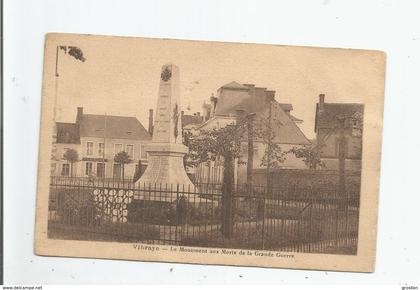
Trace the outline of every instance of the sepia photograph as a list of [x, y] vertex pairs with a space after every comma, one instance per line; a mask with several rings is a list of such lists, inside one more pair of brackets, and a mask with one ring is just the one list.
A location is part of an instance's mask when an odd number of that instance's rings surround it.
[[36, 253], [42, 255], [272, 267], [341, 270], [369, 272], [374, 270], [385, 69], [385, 54], [378, 51], [196, 41], [64, 34], [47, 34], [45, 44], [36, 226]]

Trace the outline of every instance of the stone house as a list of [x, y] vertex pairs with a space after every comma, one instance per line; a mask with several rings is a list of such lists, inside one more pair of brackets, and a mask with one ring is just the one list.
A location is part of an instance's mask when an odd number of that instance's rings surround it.
[[114, 162], [114, 157], [118, 152], [125, 151], [130, 156], [131, 162], [124, 166], [124, 173], [125, 177], [133, 177], [140, 160], [142, 167], [147, 165], [147, 154], [144, 146], [151, 141], [151, 135], [135, 117], [84, 114], [83, 108], [79, 107], [77, 111], [76, 123], [57, 123], [57, 140], [55, 157], [55, 161], [52, 170], [52, 175], [59, 175], [70, 176], [70, 164], [62, 157], [67, 149], [74, 149], [78, 152], [79, 160], [73, 167], [73, 176], [92, 176], [112, 178], [122, 178], [122, 168], [121, 164]]
[[[338, 169], [339, 139], [342, 132], [345, 136], [345, 166], [346, 170], [350, 170], [361, 171], [362, 145], [362, 134], [364, 105], [353, 103], [326, 103], [324, 93], [319, 96], [319, 101], [316, 106], [315, 124], [316, 142], [318, 144], [321, 158], [326, 165], [326, 169], [330, 169], [334, 170]], [[344, 117], [344, 125], [338, 120]]]
[[193, 113], [193, 115], [184, 114], [186, 113], [183, 111], [181, 111], [181, 123], [183, 131], [188, 131], [195, 132], [195, 130], [202, 124], [204, 119], [200, 112]]
[[[203, 109], [204, 122], [199, 128], [199, 130], [209, 130], [213, 128], [221, 128], [229, 124], [235, 123], [240, 114], [254, 114], [256, 119], [263, 118], [268, 119], [271, 103], [271, 118], [273, 122], [273, 132], [275, 136], [274, 142], [280, 145], [283, 151], [287, 151], [296, 146], [298, 147], [311, 144], [297, 125], [304, 122], [290, 114], [293, 109], [292, 104], [282, 104], [277, 102], [274, 98], [276, 92], [265, 88], [257, 87], [252, 84], [240, 84], [235, 81], [218, 88], [217, 95], [210, 98], [210, 104], [204, 104]], [[223, 164], [222, 159], [205, 163], [199, 165], [195, 173], [195, 179], [205, 183], [220, 183], [223, 172]], [[265, 153], [267, 146], [262, 139], [254, 138], [254, 152], [253, 169], [259, 169], [263, 168], [261, 161]], [[246, 183], [247, 165], [235, 160], [235, 175], [234, 173], [235, 184], [241, 184]], [[281, 168], [306, 168], [304, 162], [291, 154], [288, 154], [285, 161], [281, 164]], [[248, 148], [247, 140], [244, 139], [241, 159], [247, 161], [247, 152]]]

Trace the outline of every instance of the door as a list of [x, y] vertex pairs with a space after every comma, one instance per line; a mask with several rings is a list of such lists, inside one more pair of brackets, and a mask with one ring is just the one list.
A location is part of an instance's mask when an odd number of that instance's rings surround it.
[[116, 179], [120, 179], [122, 176], [122, 169], [121, 164], [120, 164], [117, 163], [113, 165], [113, 178]]
[[102, 163], [98, 162], [100, 163], [97, 163], [97, 177], [99, 177], [104, 178], [105, 176], [105, 167], [104, 165], [106, 164]]

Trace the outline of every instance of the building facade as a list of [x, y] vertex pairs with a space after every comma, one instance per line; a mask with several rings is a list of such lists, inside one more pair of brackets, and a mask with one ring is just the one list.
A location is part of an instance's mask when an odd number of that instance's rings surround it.
[[[202, 130], [210, 130], [214, 128], [221, 128], [230, 124], [234, 124], [242, 114], [254, 114], [253, 118], [258, 124], [258, 120], [267, 120], [271, 118], [274, 138], [273, 142], [280, 145], [282, 151], [287, 151], [295, 147], [303, 146], [311, 144], [297, 125], [304, 122], [290, 114], [293, 109], [292, 104], [284, 104], [278, 103], [275, 99], [275, 92], [266, 88], [257, 87], [252, 84], [240, 84], [236, 82], [231, 82], [218, 89], [216, 96], [212, 95], [210, 99], [210, 104], [204, 104], [203, 109], [204, 123], [197, 129]], [[223, 174], [223, 160], [219, 159], [200, 164], [195, 173], [196, 179], [203, 183], [221, 183]], [[247, 165], [240, 162], [240, 160], [247, 161], [248, 151], [248, 144], [246, 138], [242, 144], [242, 156], [234, 163], [234, 176], [235, 184], [241, 184], [246, 183], [247, 169]], [[259, 138], [255, 137], [253, 143], [254, 143], [253, 154], [253, 169], [259, 169], [264, 168], [262, 161], [268, 145], [264, 141]], [[302, 160], [289, 153], [283, 163], [279, 166], [282, 168], [307, 168]]]
[[320, 156], [325, 165], [325, 169], [338, 169], [339, 157], [339, 138], [343, 135], [345, 139], [345, 170], [361, 171], [362, 147], [363, 115], [364, 111], [364, 105], [352, 103], [325, 103], [325, 94], [320, 94], [316, 109], [315, 124], [316, 142], [320, 152]]
[[[127, 117], [102, 115], [84, 114], [83, 108], [78, 107], [76, 123], [57, 123], [57, 148], [52, 169], [52, 174], [55, 175], [70, 176], [70, 175], [83, 177], [94, 176], [102, 178], [122, 178], [124, 173], [124, 178], [132, 178], [137, 169], [143, 171], [147, 163], [147, 154], [145, 147], [151, 140], [151, 135], [135, 117]], [[123, 171], [123, 165], [114, 161], [115, 155], [122, 151], [127, 152], [130, 162], [124, 165]], [[63, 157], [68, 148], [77, 151], [78, 161], [72, 164]]]

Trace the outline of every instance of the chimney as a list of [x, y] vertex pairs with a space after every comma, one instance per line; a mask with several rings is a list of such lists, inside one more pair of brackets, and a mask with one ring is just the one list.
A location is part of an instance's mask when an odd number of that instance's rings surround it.
[[217, 99], [218, 101], [217, 97], [213, 96], [215, 95], [213, 93], [210, 98], [211, 103], [212, 105], [211, 114], [214, 115], [216, 109], [217, 103]]
[[197, 116], [201, 116], [199, 115], [202, 113], [198, 112], [196, 114]]
[[184, 111], [182, 109], [181, 114], [181, 116], [184, 116]]
[[83, 107], [77, 107], [77, 110], [76, 123], [80, 123], [78, 122], [82, 119], [83, 113]]
[[153, 109], [149, 109], [149, 119], [148, 130], [151, 135], [153, 135]]
[[323, 112], [324, 110], [324, 106], [325, 94], [319, 94], [319, 106], [318, 104], [319, 108], [318, 107], [319, 111], [319, 112]]
[[266, 104], [268, 104], [275, 100], [275, 96], [276, 92], [275, 90], [266, 90], [265, 93], [265, 100]]
[[202, 107], [203, 109], [203, 122], [207, 121], [210, 117], [210, 109], [211, 111], [210, 107], [212, 106], [206, 104], [206, 102], [204, 102]]

